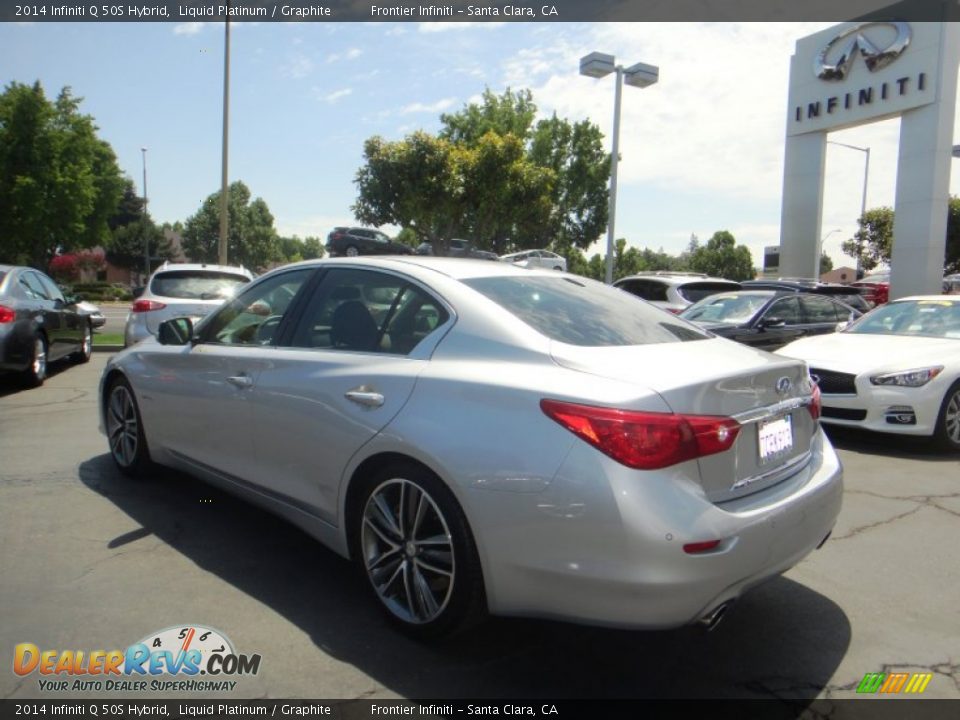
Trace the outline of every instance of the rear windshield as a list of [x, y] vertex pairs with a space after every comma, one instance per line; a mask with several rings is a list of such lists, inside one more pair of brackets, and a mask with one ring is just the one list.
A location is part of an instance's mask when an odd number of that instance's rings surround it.
[[185, 270], [181, 271], [173, 271], [157, 274], [152, 280], [150, 290], [152, 294], [171, 298], [212, 300], [232, 297], [237, 289], [249, 281], [246, 277], [223, 272], [209, 271]]
[[565, 277], [561, 278], [499, 276], [467, 279], [464, 283], [498, 304], [550, 339], [578, 346], [628, 346], [708, 339], [708, 335], [691, 325], [628, 294], [594, 282]]
[[711, 282], [695, 282], [684, 284], [678, 287], [677, 291], [682, 297], [691, 302], [696, 302], [704, 298], [717, 293], [739, 289], [739, 284], [732, 282], [727, 283]]

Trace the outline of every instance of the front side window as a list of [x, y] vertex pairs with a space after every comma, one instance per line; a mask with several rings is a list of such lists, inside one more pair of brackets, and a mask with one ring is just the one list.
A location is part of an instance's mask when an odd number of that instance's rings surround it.
[[358, 352], [371, 352], [406, 355], [421, 341], [450, 316], [442, 305], [427, 293], [401, 277], [375, 271], [347, 269], [332, 269], [309, 302], [294, 334], [292, 344], [297, 347]]
[[678, 320], [662, 311], [639, 302], [625, 294], [598, 283], [566, 277], [553, 278], [513, 276], [498, 276], [467, 279], [464, 283], [504, 308], [538, 332], [551, 339], [578, 346], [628, 346], [708, 339], [708, 335], [686, 322]]
[[40, 273], [35, 273], [35, 275], [40, 282], [44, 289], [47, 297], [55, 301], [58, 300], [65, 303], [65, 299], [62, 293], [55, 283], [48, 277]]
[[264, 346], [275, 345], [279, 337], [278, 330], [300, 289], [314, 270], [305, 268], [274, 276], [256, 284], [220, 308], [200, 329], [201, 342], [229, 345], [257, 345]]

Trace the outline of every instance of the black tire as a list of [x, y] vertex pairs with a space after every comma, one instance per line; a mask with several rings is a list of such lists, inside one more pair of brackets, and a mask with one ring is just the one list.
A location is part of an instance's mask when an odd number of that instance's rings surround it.
[[33, 344], [34, 346], [30, 365], [25, 372], [28, 384], [33, 387], [37, 387], [42, 386], [47, 376], [48, 364], [49, 361], [47, 340], [43, 334], [37, 334], [34, 338]]
[[121, 473], [130, 477], [143, 476], [153, 469], [136, 398], [131, 387], [125, 378], [119, 376], [112, 381], [106, 394], [104, 413], [109, 450], [115, 464]]
[[356, 257], [360, 255], [360, 253], [357, 247], [353, 245], [345, 247], [344, 255], [347, 257]]
[[91, 324], [86, 321], [84, 328], [84, 337], [80, 349], [72, 355], [73, 361], [79, 364], [86, 363], [90, 361], [92, 354], [92, 345], [93, 333]]
[[[400, 462], [384, 468], [362, 481], [351, 529], [351, 551], [379, 604], [391, 622], [407, 634], [419, 639], [437, 638], [464, 630], [480, 621], [486, 614], [485, 593], [479, 559], [471, 531], [461, 508], [452, 493], [439, 478], [422, 466], [411, 462]], [[402, 505], [407, 512], [397, 512]]]
[[960, 451], [960, 381], [956, 381], [946, 392], [938, 416], [934, 439], [937, 444], [945, 450]]

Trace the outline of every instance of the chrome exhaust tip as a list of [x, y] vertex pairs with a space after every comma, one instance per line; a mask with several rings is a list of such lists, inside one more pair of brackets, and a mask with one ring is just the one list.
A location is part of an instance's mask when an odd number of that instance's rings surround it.
[[722, 604], [709, 613], [698, 620], [698, 624], [707, 632], [713, 631], [725, 616], [732, 603], [728, 602]]

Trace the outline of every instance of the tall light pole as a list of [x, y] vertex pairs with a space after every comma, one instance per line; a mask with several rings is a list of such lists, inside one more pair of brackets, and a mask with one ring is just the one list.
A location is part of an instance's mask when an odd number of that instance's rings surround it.
[[142, 227], [143, 235], [144, 265], [144, 283], [146, 283], [150, 273], [149, 235], [147, 222], [148, 218], [147, 172], [146, 159], [147, 147], [141, 147], [143, 175], [143, 220]]
[[613, 278], [614, 242], [617, 188], [617, 173], [619, 161], [619, 133], [622, 85], [624, 81], [629, 85], [640, 88], [648, 87], [658, 81], [659, 73], [658, 67], [638, 62], [628, 68], [615, 64], [615, 56], [598, 52], [593, 52], [580, 59], [580, 74], [594, 78], [602, 78], [614, 71], [616, 76], [611, 161], [611, 169], [605, 278], [606, 284], [612, 284]]
[[[828, 140], [827, 143], [863, 152], [865, 153], [864, 179], [863, 186], [860, 219], [865, 218], [867, 197], [868, 180], [870, 157], [870, 148], [851, 145], [844, 143]], [[862, 249], [858, 241], [857, 246], [856, 269], [856, 279], [860, 280], [861, 270], [861, 259], [860, 257]]]
[[[224, 83], [223, 88], [223, 119], [222, 142], [222, 172], [220, 222], [220, 230], [218, 248], [218, 263], [225, 266], [228, 261], [228, 138], [229, 116], [229, 66], [230, 44], [230, 22], [228, 16], [225, 23]], [[229, 0], [227, 5], [229, 9]]]

